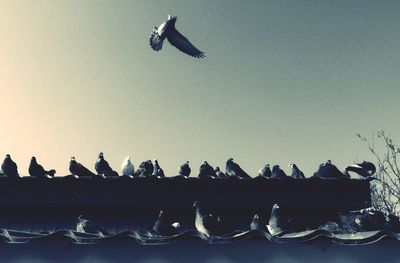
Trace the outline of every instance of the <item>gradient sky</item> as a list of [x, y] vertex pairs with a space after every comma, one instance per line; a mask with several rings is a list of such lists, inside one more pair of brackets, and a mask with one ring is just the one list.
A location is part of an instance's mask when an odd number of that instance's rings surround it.
[[[367, 136], [379, 129], [386, 130], [396, 142], [400, 141], [399, 117], [400, 105], [400, 3], [394, 0], [376, 1], [361, 0], [313, 1], [221, 1], [148, 1], [70, 1], [25, 1], [1, 0], [0, 5], [0, 76], [1, 101], [0, 158], [9, 152], [18, 164], [20, 173], [26, 176], [30, 158], [33, 154], [46, 168], [55, 168], [60, 176], [67, 174], [70, 156], [76, 156], [77, 160], [93, 170], [98, 153], [102, 150], [113, 168], [119, 171], [122, 159], [131, 154], [136, 167], [142, 160], [157, 158], [167, 175], [175, 175], [178, 166], [188, 159], [196, 174], [201, 163], [207, 159], [211, 165], [225, 167], [225, 161], [231, 156], [253, 176], [264, 163], [278, 164], [289, 173], [288, 162], [295, 162], [309, 176], [321, 163], [330, 158], [340, 168], [356, 160], [374, 160], [355, 135], [359, 133]], [[176, 27], [208, 56], [201, 61], [181, 53], [166, 42], [161, 52], [153, 52], [147, 43], [152, 28], [165, 20], [168, 14], [179, 16]]]

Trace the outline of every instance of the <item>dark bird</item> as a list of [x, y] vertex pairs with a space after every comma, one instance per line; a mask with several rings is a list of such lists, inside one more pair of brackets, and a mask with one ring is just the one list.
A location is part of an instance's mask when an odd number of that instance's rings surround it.
[[177, 18], [172, 16], [168, 15], [168, 20], [161, 24], [158, 28], [155, 25], [150, 37], [150, 45], [154, 51], [158, 51], [162, 49], [163, 42], [166, 37], [170, 43], [170, 44], [174, 46], [181, 51], [193, 57], [200, 58], [206, 57], [204, 53], [196, 48], [193, 44], [191, 44], [189, 40], [176, 30], [175, 25]]
[[193, 207], [196, 209], [195, 214], [195, 228], [196, 228], [198, 232], [202, 233], [208, 236], [221, 236], [228, 233], [232, 232], [232, 228], [224, 224], [221, 220], [219, 216], [216, 216], [211, 213], [207, 212], [209, 211], [204, 211], [200, 206], [200, 205], [199, 201], [195, 201], [197, 202], [194, 202]]
[[121, 166], [121, 169], [122, 175], [127, 176], [133, 176], [134, 174], [134, 166], [131, 160], [131, 157], [129, 156], [127, 156], [124, 160]]
[[178, 172], [178, 176], [190, 177], [189, 176], [191, 172], [191, 169], [189, 165], [189, 161], [187, 161], [179, 167]]
[[166, 236], [178, 235], [180, 227], [180, 222], [173, 222], [173, 221], [162, 209], [159, 213], [158, 217], [153, 226], [152, 230], [159, 235]]
[[225, 178], [226, 176], [226, 174], [219, 170], [221, 169], [217, 166], [216, 168], [215, 166], [215, 173], [217, 178]]
[[285, 172], [281, 169], [279, 165], [274, 165], [272, 169], [272, 173], [271, 178], [274, 179], [279, 179], [288, 177]]
[[48, 176], [53, 177], [56, 172], [54, 169], [52, 169], [48, 171], [45, 170], [42, 165], [38, 164], [35, 157], [32, 157], [30, 163], [29, 168], [29, 172], [30, 176], [37, 177], [46, 177]]
[[11, 159], [10, 154], [7, 154], [1, 166], [1, 169], [4, 175], [7, 176], [19, 176], [17, 166], [17, 164]]
[[295, 215], [290, 211], [286, 209], [281, 208], [278, 204], [274, 204], [271, 213], [267, 228], [272, 235], [277, 235], [283, 232], [297, 232], [301, 231], [306, 230], [307, 226], [305, 220], [301, 216]]
[[95, 224], [89, 220], [88, 219], [84, 219], [81, 214], [77, 219], [76, 226], [76, 231], [82, 233], [96, 234], [100, 236], [104, 236], [109, 235], [103, 228]]
[[96, 176], [96, 175], [80, 163], [76, 161], [75, 157], [71, 157], [69, 164], [69, 171], [70, 171], [72, 175], [87, 177]]
[[154, 166], [152, 176], [154, 176], [160, 178], [164, 178], [165, 176], [163, 169], [161, 168], [159, 164], [157, 159], [154, 159]]
[[233, 158], [231, 158], [227, 160], [226, 165], [226, 174], [228, 174], [230, 176], [238, 177], [244, 179], [251, 178], [250, 174], [249, 176], [245, 171], [243, 171], [241, 167], [233, 161]]
[[264, 176], [262, 177], [270, 178], [272, 175], [271, 168], [270, 170], [270, 166], [271, 165], [267, 164], [261, 169], [260, 168], [259, 175], [260, 176]]
[[201, 165], [199, 169], [199, 173], [198, 177], [200, 178], [204, 178], [206, 177], [211, 178], [215, 178], [216, 176], [216, 174], [213, 167], [210, 165], [209, 165], [207, 161], [204, 161], [202, 165]]
[[331, 160], [329, 160], [326, 162], [321, 164], [319, 167], [318, 171], [314, 173], [313, 177], [324, 178], [336, 179], [339, 178], [348, 178], [349, 176], [349, 174], [345, 174], [340, 171], [336, 166], [332, 164]]
[[102, 152], [100, 152], [97, 160], [95, 164], [95, 169], [98, 174], [106, 177], [118, 176], [118, 173], [113, 170], [110, 166], [108, 162], [105, 160]]
[[289, 165], [292, 169], [291, 177], [297, 179], [304, 179], [305, 177], [303, 172], [298, 168], [296, 164], [292, 163], [289, 164]]
[[253, 230], [264, 230], [266, 229], [266, 225], [263, 219], [257, 214], [255, 214], [250, 225], [250, 229]]
[[152, 175], [154, 170], [154, 166], [151, 160], [146, 160], [141, 163], [138, 168], [134, 174], [134, 176], [143, 177], [147, 177]]
[[363, 161], [362, 163], [350, 165], [346, 167], [345, 172], [354, 172], [363, 177], [367, 177], [371, 176], [376, 172], [376, 168], [374, 164], [366, 161]]

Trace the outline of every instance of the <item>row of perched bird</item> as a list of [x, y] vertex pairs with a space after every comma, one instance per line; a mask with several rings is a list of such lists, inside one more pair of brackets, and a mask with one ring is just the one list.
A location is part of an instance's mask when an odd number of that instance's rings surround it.
[[[374, 174], [376, 169], [374, 164], [365, 161], [361, 163], [350, 165], [342, 172], [329, 160], [320, 165], [318, 171], [314, 173], [314, 177], [329, 178], [350, 178], [349, 172], [354, 172], [364, 177], [370, 176]], [[153, 176], [159, 178], [165, 177], [164, 171], [160, 166], [156, 158], [153, 162], [150, 160], [143, 161], [135, 171], [130, 155], [124, 159], [121, 168], [122, 176], [139, 177], [146, 177]], [[109, 164], [104, 158], [103, 153], [100, 153], [95, 164], [95, 168], [97, 175], [80, 163], [76, 161], [75, 157], [71, 157], [69, 164], [69, 170], [71, 174], [80, 177], [87, 177], [100, 175], [106, 177], [115, 177], [119, 176], [118, 172], [112, 169]], [[200, 166], [198, 178], [217, 178], [236, 177], [244, 179], [252, 177], [230, 158], [226, 161], [225, 173], [221, 171], [219, 167], [214, 168], [206, 161]], [[304, 173], [293, 163], [289, 164], [292, 170], [290, 177], [281, 169], [279, 165], [274, 165], [271, 170], [269, 164], [266, 164], [259, 172], [258, 176], [267, 178], [276, 179], [291, 177], [297, 179], [301, 179], [305, 178]], [[56, 173], [55, 169], [45, 170], [42, 165], [38, 164], [35, 157], [32, 157], [29, 167], [29, 172], [30, 176], [39, 177], [53, 177]], [[2, 175], [7, 176], [19, 176], [17, 165], [11, 158], [10, 154], [7, 154], [1, 166]], [[179, 167], [176, 176], [189, 177], [191, 173], [191, 169], [189, 165], [189, 161], [187, 161]]]

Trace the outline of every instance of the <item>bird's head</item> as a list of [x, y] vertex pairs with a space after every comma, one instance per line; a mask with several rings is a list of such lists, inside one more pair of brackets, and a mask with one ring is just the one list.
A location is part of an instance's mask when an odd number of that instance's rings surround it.
[[195, 201], [193, 204], [193, 207], [196, 208], [199, 206], [200, 202], [199, 201]]
[[10, 156], [10, 154], [6, 154], [6, 158], [8, 159], [12, 158]]
[[98, 156], [99, 158], [103, 158], [103, 152], [100, 152]]
[[226, 161], [229, 162], [233, 162], [233, 158], [230, 158]]
[[293, 168], [294, 167], [294, 163], [289, 163], [289, 165], [288, 166]]
[[175, 16], [168, 15], [168, 21], [176, 21], [177, 19], [177, 17]]
[[74, 161], [72, 162], [76, 161], [74, 156], [73, 155], [70, 159], [70, 161]]
[[32, 155], [31, 162], [36, 162], [36, 158], [33, 156]]

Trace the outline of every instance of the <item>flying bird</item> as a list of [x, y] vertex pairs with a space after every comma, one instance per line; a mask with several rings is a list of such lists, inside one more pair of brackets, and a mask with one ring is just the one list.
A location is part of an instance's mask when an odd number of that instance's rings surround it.
[[228, 176], [233, 176], [238, 177], [243, 179], [247, 178], [251, 178], [251, 176], [249, 175], [244, 171], [242, 169], [238, 164], [233, 161], [233, 158], [231, 158], [227, 160], [226, 165], [226, 174], [230, 175]]
[[95, 176], [97, 176], [96, 175], [80, 163], [76, 161], [75, 157], [71, 157], [69, 164], [69, 170], [73, 175], [86, 177]]
[[48, 171], [45, 170], [42, 165], [38, 164], [35, 157], [32, 157], [30, 162], [29, 169], [29, 174], [34, 177], [44, 177], [49, 176], [53, 177], [56, 172], [54, 169], [52, 169]]
[[189, 40], [176, 30], [175, 25], [177, 18], [176, 16], [172, 16], [168, 15], [168, 19], [164, 22], [158, 27], [154, 26], [153, 30], [150, 37], [150, 45], [154, 51], [159, 51], [162, 49], [163, 41], [167, 38], [171, 45], [175, 46], [176, 48], [190, 56], [197, 58], [201, 58], [205, 57], [205, 54], [194, 46]]
[[7, 176], [18, 176], [17, 164], [12, 160], [10, 154], [7, 154], [1, 166], [1, 169], [4, 175]]
[[291, 177], [297, 179], [304, 179], [305, 177], [303, 172], [298, 168], [296, 164], [292, 163], [291, 163], [288, 165], [292, 168], [292, 172]]
[[187, 161], [179, 167], [178, 172], [178, 176], [190, 177], [189, 176], [191, 172], [191, 169], [189, 165], [189, 161]]
[[124, 160], [122, 164], [121, 169], [122, 175], [129, 176], [135, 175], [134, 174], [134, 166], [131, 161], [131, 157], [129, 156], [127, 156]]

